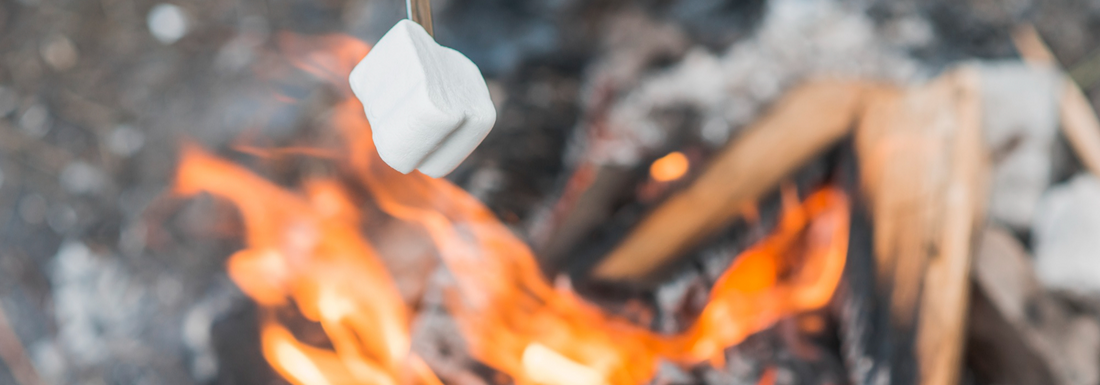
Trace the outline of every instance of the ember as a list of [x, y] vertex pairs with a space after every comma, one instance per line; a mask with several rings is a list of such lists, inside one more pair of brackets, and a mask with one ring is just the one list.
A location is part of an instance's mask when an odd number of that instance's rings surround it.
[[680, 152], [673, 152], [653, 162], [650, 168], [650, 174], [653, 179], [660, 182], [667, 182], [676, 180], [684, 176], [689, 167], [689, 162], [686, 156]]

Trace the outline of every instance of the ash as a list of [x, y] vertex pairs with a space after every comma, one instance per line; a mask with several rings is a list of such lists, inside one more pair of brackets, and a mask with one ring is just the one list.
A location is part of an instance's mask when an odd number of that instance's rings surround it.
[[[59, 329], [56, 338], [47, 338], [36, 342], [30, 349], [44, 376], [54, 383], [68, 383], [80, 376], [67, 370], [100, 366], [116, 357], [124, 357], [128, 367], [121, 370], [135, 370], [152, 366], [154, 357], [144, 353], [149, 350], [141, 339], [145, 324], [141, 321], [156, 313], [155, 289], [134, 279], [123, 264], [107, 255], [96, 254], [80, 241], [65, 241], [56, 255], [49, 277], [54, 293], [54, 312]], [[164, 295], [168, 301], [178, 294], [178, 288], [165, 286]]]
[[[636, 80], [631, 76], [598, 73], [589, 79], [597, 83], [625, 77], [629, 82], [606, 114], [607, 128], [598, 138], [587, 143], [591, 147], [584, 152], [589, 159], [598, 163], [634, 165], [651, 156], [670, 141], [669, 135], [695, 135], [714, 148], [723, 145], [737, 129], [753, 121], [760, 111], [792, 85], [809, 77], [819, 76], [887, 80], [903, 84], [916, 78], [920, 72], [920, 65], [905, 52], [929, 44], [933, 38], [932, 27], [922, 19], [914, 17], [901, 21], [907, 25], [896, 33], [885, 33], [857, 6], [826, 1], [778, 0], [766, 3], [762, 23], [750, 36], [716, 53], [696, 44], [675, 48], [684, 52], [680, 61], [669, 68], [648, 73]], [[697, 115], [698, 124], [686, 130], [682, 127], [662, 124], [659, 113], [676, 108], [685, 108]], [[597, 67], [612, 72], [631, 67], [616, 62], [617, 46], [632, 47], [637, 44], [619, 44], [609, 45], [610, 53], [600, 59], [613, 62]], [[649, 33], [637, 29], [634, 39], [650, 39]]]

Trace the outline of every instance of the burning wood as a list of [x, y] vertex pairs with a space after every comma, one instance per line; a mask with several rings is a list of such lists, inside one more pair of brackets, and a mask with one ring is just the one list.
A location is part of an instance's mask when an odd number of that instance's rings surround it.
[[[848, 245], [849, 204], [844, 193], [832, 187], [813, 192], [799, 205], [788, 199], [775, 232], [741, 254], [712, 287], [707, 302], [686, 331], [661, 334], [600, 309], [573, 292], [567, 280], [552, 284], [545, 279], [531, 250], [478, 201], [451, 183], [416, 173], [403, 175], [381, 162], [360, 105], [345, 89], [344, 100], [333, 111], [330, 122], [343, 136], [344, 149], [296, 151], [305, 154], [319, 153], [337, 164], [343, 179], [320, 179], [307, 183], [304, 195], [291, 194], [241, 169], [193, 148], [185, 151], [178, 182], [180, 193], [210, 192], [235, 202], [245, 218], [249, 248], [230, 259], [229, 273], [243, 290], [268, 310], [292, 307], [323, 327], [331, 347], [306, 344], [274, 316], [265, 317], [263, 335], [265, 357], [287, 378], [304, 385], [361, 381], [432, 384], [440, 381], [410, 347], [410, 313], [372, 243], [359, 232], [357, 224], [365, 219], [343, 185], [364, 190], [381, 213], [423, 231], [442, 261], [452, 282], [443, 287], [447, 312], [455, 319], [472, 356], [523, 385], [634, 385], [651, 380], [661, 360], [691, 367], [707, 361], [720, 367], [726, 349], [788, 316], [826, 306], [842, 277]], [[878, 286], [885, 289], [894, 326], [911, 334], [921, 384], [957, 383], [962, 356], [974, 231], [984, 220], [987, 150], [982, 146], [978, 81], [975, 70], [963, 67], [926, 85], [906, 89], [856, 81], [816, 80], [794, 90], [763, 119], [730, 144], [688, 188], [670, 198], [645, 219], [593, 273], [600, 280], [640, 279], [732, 220], [804, 162], [853, 132], [861, 170], [861, 180], [873, 221]], [[650, 165], [653, 180], [671, 181], [684, 177], [691, 163], [683, 153], [674, 152]], [[350, 68], [353, 48], [337, 44], [341, 62], [312, 61], [312, 71], [336, 76]]]
[[593, 273], [595, 278], [610, 280], [638, 279], [650, 273], [716, 230], [726, 225], [742, 213], [746, 204], [751, 205], [807, 160], [829, 147], [849, 132], [866, 92], [876, 86], [857, 82], [822, 80], [799, 87], [778, 103], [772, 112], [731, 143], [690, 187], [669, 199], [639, 224], [625, 240], [603, 260]]
[[[524, 385], [913, 384], [1091, 384], [1100, 381], [1100, 272], [1091, 252], [1100, 218], [1100, 125], [1090, 100], [1100, 75], [1096, 43], [1086, 38], [1088, 12], [1056, 2], [996, 7], [945, 6], [942, 2], [748, 1], [440, 1], [436, 13], [442, 46], [435, 41], [428, 0], [347, 2], [265, 2], [261, 8], [214, 0], [208, 6], [141, 4], [113, 1], [64, 7], [50, 1], [0, 2], [0, 25], [17, 44], [0, 45], [0, 253], [0, 383], [231, 383]], [[380, 40], [373, 51], [355, 36], [300, 36], [322, 28]], [[183, 145], [177, 169], [170, 155], [182, 133], [204, 146]], [[956, 70], [938, 73], [958, 58], [983, 58]], [[1010, 26], [1033, 21], [1055, 49], [1049, 49], [1034, 28]], [[389, 31], [405, 5], [410, 17]], [[1013, 41], [1024, 61], [1008, 59]], [[1071, 68], [1075, 84], [1061, 72], [1059, 61]]]
[[[593, 273], [601, 279], [641, 278], [731, 219], [746, 200], [754, 200], [807, 158], [846, 134], [857, 113], [862, 114], [856, 136], [863, 177], [875, 224], [875, 246], [880, 285], [889, 288], [893, 318], [902, 329], [916, 330], [918, 355], [923, 383], [952, 383], [957, 379], [964, 332], [971, 233], [984, 220], [985, 158], [981, 137], [979, 96], [974, 71], [963, 69], [948, 74], [926, 86], [906, 91], [860, 83], [811, 85], [793, 92], [768, 117], [738, 140], [686, 191], [675, 196], [650, 215]], [[776, 159], [772, 167], [749, 167], [756, 159]], [[814, 123], [803, 121], [814, 116]]]

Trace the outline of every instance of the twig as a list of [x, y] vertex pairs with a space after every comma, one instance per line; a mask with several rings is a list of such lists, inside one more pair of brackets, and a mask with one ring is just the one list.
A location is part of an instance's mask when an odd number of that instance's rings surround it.
[[[1065, 82], [1060, 111], [1063, 131], [1072, 148], [1086, 168], [1096, 176], [1100, 176], [1100, 123], [1090, 102], [1077, 83], [1067, 76]], [[1023, 60], [1031, 64], [1041, 66], [1058, 66], [1057, 61], [1034, 27], [1027, 25], [1023, 25], [1016, 30], [1013, 36], [1015, 44]]]
[[1100, 52], [1096, 52], [1087, 58], [1074, 65], [1068, 72], [1069, 76], [1084, 89], [1089, 89], [1100, 80]]
[[11, 327], [2, 308], [0, 308], [0, 359], [7, 366], [18, 385], [46, 385], [39, 376], [31, 361], [27, 355], [20, 340]]
[[[993, 383], [1006, 384], [1067, 384], [1088, 382], [1070, 378], [1072, 360], [1067, 358], [1066, 349], [1045, 329], [1052, 325], [1065, 324], [1071, 314], [1067, 306], [1044, 291], [1025, 249], [1007, 230], [992, 227], [985, 230], [974, 260], [973, 278], [975, 291], [970, 312], [972, 318], [968, 346], [968, 359], [977, 374]], [[1033, 322], [1040, 318], [1043, 322]]]
[[1025, 24], [1018, 27], [1014, 32], [1012, 37], [1015, 45], [1023, 60], [1029, 63], [1037, 65], [1054, 66], [1058, 66], [1057, 60], [1047, 46], [1042, 40], [1036, 29], [1031, 24]]

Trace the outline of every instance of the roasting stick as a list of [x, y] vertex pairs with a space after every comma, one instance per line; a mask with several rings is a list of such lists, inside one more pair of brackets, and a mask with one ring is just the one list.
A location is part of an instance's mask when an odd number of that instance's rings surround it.
[[430, 36], [434, 37], [434, 30], [432, 18], [430, 0], [407, 0], [407, 10], [409, 19], [421, 25]]
[[[1067, 75], [1065, 79], [1065, 84], [1060, 108], [1061, 124], [1064, 133], [1071, 146], [1087, 169], [1094, 175], [1100, 177], [1100, 122], [1089, 100], [1078, 85]], [[1023, 60], [1033, 65], [1058, 67], [1059, 64], [1034, 27], [1030, 25], [1023, 25], [1016, 30], [1013, 37], [1016, 46]]]

